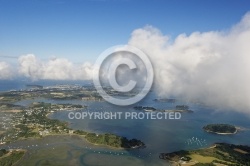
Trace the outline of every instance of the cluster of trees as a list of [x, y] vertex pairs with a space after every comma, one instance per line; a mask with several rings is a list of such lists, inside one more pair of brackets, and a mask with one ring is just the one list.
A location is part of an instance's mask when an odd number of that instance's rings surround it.
[[134, 109], [137, 110], [142, 110], [146, 109], [149, 110], [156, 111], [156, 108], [147, 106], [135, 106]]
[[5, 149], [1, 149], [0, 152], [0, 157], [2, 157], [4, 155], [8, 153], [9, 152]]
[[100, 134], [100, 135], [93, 133], [89, 133], [86, 135], [86, 139], [90, 142], [96, 144], [108, 145], [114, 147], [122, 147], [123, 142], [122, 137], [117, 136], [112, 134]]
[[[205, 156], [209, 156], [217, 158], [219, 160], [214, 160], [213, 163], [218, 163], [231, 166], [246, 165], [250, 165], [250, 147], [241, 145], [237, 145], [222, 143], [217, 143], [215, 149], [198, 150], [198, 153], [201, 155]], [[245, 154], [235, 151], [235, 149], [239, 149], [246, 152], [246, 154]]]
[[15, 109], [20, 110], [24, 109], [24, 106], [12, 104], [10, 103], [0, 103], [0, 110], [10, 110]]
[[31, 132], [33, 131], [26, 126], [22, 124], [18, 124], [20, 125], [16, 125], [15, 127], [20, 129], [20, 131], [18, 135], [20, 137], [25, 137], [26, 138], [31, 137], [38, 136], [38, 133], [34, 132]]
[[43, 107], [45, 109], [50, 109], [51, 107], [51, 103], [39, 102], [35, 103], [33, 103], [31, 107], [31, 108], [35, 109], [33, 108], [42, 108]]
[[186, 158], [188, 157], [189, 160], [191, 160], [191, 158], [187, 156], [189, 155], [190, 155], [190, 152], [185, 150], [181, 150], [179, 151], [168, 153], [160, 153], [159, 158], [161, 159], [173, 161], [179, 161], [182, 157]]
[[85, 131], [80, 130], [76, 130], [72, 133], [80, 135], [86, 135], [89, 134]]
[[10, 155], [7, 156], [0, 159], [0, 165], [3, 166], [10, 166], [12, 165], [22, 158], [25, 152], [23, 151], [12, 151]]
[[72, 106], [75, 108], [83, 108], [83, 106], [79, 104], [75, 105]]
[[250, 147], [248, 146], [241, 145], [237, 145], [222, 143], [216, 143], [216, 147], [215, 148], [203, 149], [188, 151], [183, 150], [175, 152], [169, 153], [161, 153], [159, 157], [161, 159], [165, 159], [173, 161], [178, 161], [182, 158], [184, 158], [192, 154], [198, 154], [204, 156], [208, 156], [216, 158], [213, 162], [205, 164], [199, 163], [198, 163], [194, 166], [213, 166], [217, 164], [215, 163], [231, 166], [245, 166], [250, 165]]
[[154, 99], [154, 101], [159, 102], [164, 102], [171, 103], [175, 103], [176, 101], [176, 99]]
[[189, 108], [189, 106], [185, 105], [176, 105], [176, 109], [179, 110], [188, 110]]
[[[228, 161], [234, 163], [236, 163], [240, 165], [250, 165], [250, 147], [241, 145], [237, 145], [227, 144], [220, 143], [218, 147], [217, 145], [217, 149], [219, 149], [219, 150], [227, 153], [230, 155], [221, 155], [223, 159], [223, 160]], [[245, 151], [246, 153], [246, 154], [235, 151], [235, 149], [239, 149]]]
[[90, 142], [96, 144], [106, 145], [114, 147], [131, 148], [133, 148], [142, 147], [146, 145], [141, 141], [136, 139], [134, 139], [129, 140], [125, 137], [123, 137], [108, 133], [104, 134], [98, 134], [100, 135], [93, 133], [89, 133], [84, 137]]
[[31, 107], [29, 107], [33, 109], [38, 108], [42, 108], [47, 110], [52, 109], [67, 108], [83, 108], [85, 107], [79, 104], [73, 105], [75, 104], [54, 104], [42, 102], [36, 102], [38, 103], [33, 103]]
[[203, 129], [210, 132], [223, 133], [235, 133], [237, 129], [236, 128], [235, 126], [227, 124], [211, 124], [204, 126]]
[[193, 166], [217, 166], [215, 164], [211, 163], [198, 163]]

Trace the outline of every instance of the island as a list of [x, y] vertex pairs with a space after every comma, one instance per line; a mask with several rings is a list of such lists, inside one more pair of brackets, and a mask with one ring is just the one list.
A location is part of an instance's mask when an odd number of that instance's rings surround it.
[[175, 103], [176, 101], [176, 99], [170, 99], [166, 98], [168, 99], [162, 98], [158, 99], [154, 99], [153, 101], [158, 102], [162, 102], [171, 103]]
[[26, 85], [27, 89], [31, 90], [31, 89], [35, 90], [36, 89], [43, 89], [43, 86], [39, 85], [32, 84], [28, 84]]
[[185, 105], [176, 105], [176, 110], [188, 110], [189, 108], [189, 106]]
[[175, 109], [173, 110], [165, 110], [166, 113], [167, 111], [170, 112], [176, 112], [187, 113], [191, 113], [195, 112], [191, 110], [190, 111], [189, 106], [185, 105], [176, 105]]
[[235, 126], [227, 124], [209, 124], [205, 126], [204, 125], [203, 130], [205, 130], [207, 132], [218, 134], [226, 135], [227, 134], [236, 134], [237, 132], [237, 128]]
[[180, 166], [184, 165], [201, 166], [220, 166], [224, 165], [231, 166], [236, 166], [243, 165], [245, 166], [250, 165], [250, 147], [248, 146], [241, 145], [237, 145], [222, 143], [215, 143], [214, 145], [208, 148], [204, 149], [193, 150], [187, 151], [183, 150], [175, 152], [167, 153], [160, 153], [159, 158], [162, 159], [170, 161], [173, 165]]
[[151, 111], [157, 111], [157, 109], [153, 107], [145, 106], [135, 106], [134, 109], [137, 110]]
[[157, 109], [153, 107], [149, 106], [135, 106], [134, 109], [137, 110], [149, 112], [154, 112], [152, 111], [159, 112], [173, 112], [188, 113], [193, 113], [193, 111], [188, 109], [190, 108], [189, 107], [185, 105], [177, 105], [175, 109], [165, 109], [167, 110], [161, 109]]

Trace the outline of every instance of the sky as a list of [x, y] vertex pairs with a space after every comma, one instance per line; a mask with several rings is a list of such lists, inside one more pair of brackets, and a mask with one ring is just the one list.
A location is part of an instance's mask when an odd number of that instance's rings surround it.
[[[61, 0], [0, 0], [0, 80], [9, 80], [17, 78], [24, 78], [32, 81], [39, 80], [92, 80], [94, 68], [93, 63], [103, 51], [112, 46], [122, 44], [128, 44], [138, 48], [148, 55], [154, 69], [154, 79], [153, 88], [159, 97], [166, 98], [174, 96], [192, 101], [196, 101], [219, 108], [249, 113], [250, 107], [250, 46], [250, 1], [236, 0], [188, 0], [183, 1], [153, 0], [73, 0], [69, 1]], [[123, 74], [124, 79], [130, 78], [128, 74]], [[144, 79], [143, 73], [138, 73]]]
[[214, 30], [226, 30], [239, 21], [242, 17], [250, 8], [250, 1], [215, 0], [203, 1], [198, 0], [182, 1], [178, 0], [174, 1], [162, 0], [22, 0], [0, 0], [0, 56], [0, 60], [5, 61], [15, 61], [4, 56], [17, 57], [28, 54], [34, 54], [42, 60], [47, 60], [51, 58], [57, 57], [70, 59], [74, 63], [82, 63], [86, 61], [93, 63], [102, 51], [114, 45], [125, 44], [129, 41], [132, 32], [136, 29], [150, 25], [160, 29], [163, 34], [167, 35], [172, 39], [183, 33], [190, 34], [195, 31], [204, 32]]

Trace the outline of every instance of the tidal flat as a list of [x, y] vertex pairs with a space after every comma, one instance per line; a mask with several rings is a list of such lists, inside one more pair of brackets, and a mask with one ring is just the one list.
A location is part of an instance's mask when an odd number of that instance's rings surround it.
[[110, 148], [105, 146], [95, 145], [88, 143], [83, 137], [75, 135], [52, 135], [37, 139], [33, 139], [21, 140], [14, 142], [10, 145], [1, 146], [5, 148], [22, 149], [28, 149], [24, 156], [16, 165], [36, 166], [40, 166], [44, 165], [49, 166], [62, 166], [66, 165], [71, 166], [79, 165], [83, 166], [98, 165], [102, 166], [109, 165], [113, 166], [122, 165], [163, 165], [167, 162], [159, 160], [157, 161], [150, 159], [145, 160], [145, 156], [137, 156], [134, 152], [139, 150], [130, 150]]

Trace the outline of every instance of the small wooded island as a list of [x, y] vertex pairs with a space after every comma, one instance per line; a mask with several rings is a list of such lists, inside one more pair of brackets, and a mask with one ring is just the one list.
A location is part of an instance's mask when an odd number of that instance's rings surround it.
[[134, 109], [136, 110], [150, 112], [174, 112], [189, 113], [193, 113], [193, 111], [189, 109], [190, 108], [186, 105], [176, 105], [175, 109], [165, 109], [167, 110], [161, 109], [157, 109], [153, 107], [147, 106], [135, 106]]
[[209, 124], [203, 127], [203, 129], [207, 132], [208, 132], [219, 134], [236, 134], [237, 132], [237, 128], [235, 126], [227, 124]]

